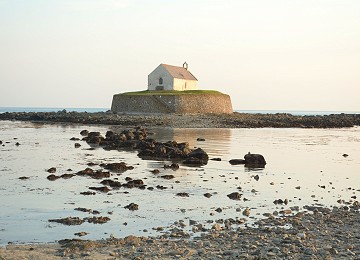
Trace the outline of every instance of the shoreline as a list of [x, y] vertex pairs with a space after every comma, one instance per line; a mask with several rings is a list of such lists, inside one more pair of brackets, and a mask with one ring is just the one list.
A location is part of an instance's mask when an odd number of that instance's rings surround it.
[[234, 228], [224, 222], [214, 224], [213, 228], [199, 237], [189, 238], [178, 236], [173, 238], [171, 235], [154, 237], [130, 236], [123, 238], [116, 238], [111, 236], [107, 239], [94, 241], [90, 240], [72, 239], [61, 240], [54, 244], [49, 243], [29, 244], [12, 244], [5, 247], [0, 247], [0, 259], [65, 259], [111, 259], [115, 258], [126, 259], [267, 259], [329, 259], [338, 258], [355, 259], [360, 253], [360, 241], [358, 231], [360, 227], [359, 201], [354, 203], [340, 206], [332, 209], [312, 206], [304, 207], [307, 211], [300, 211], [295, 214], [287, 215], [285, 211], [279, 216], [270, 215], [266, 218], [256, 221], [257, 227], [245, 227]]
[[91, 124], [102, 125], [120, 125], [128, 127], [140, 126], [145, 127], [162, 127], [185, 128], [346, 128], [356, 126], [360, 126], [360, 114], [339, 114], [308, 116], [299, 116], [281, 113], [275, 114], [259, 114], [239, 113], [235, 112], [232, 114], [116, 114], [109, 111], [92, 113], [82, 112], [73, 112], [59, 111], [57, 112], [8, 112], [0, 114], [0, 120], [8, 120], [25, 121], [49, 123], [63, 123], [91, 125]]

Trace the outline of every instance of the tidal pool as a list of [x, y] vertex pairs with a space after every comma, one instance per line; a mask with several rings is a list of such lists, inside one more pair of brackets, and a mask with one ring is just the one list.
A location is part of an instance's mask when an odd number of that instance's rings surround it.
[[[143, 160], [137, 156], [137, 151], [106, 151], [100, 147], [92, 150], [86, 142], [80, 141], [81, 147], [75, 149], [72, 137], [82, 138], [79, 134], [81, 130], [98, 131], [105, 135], [107, 130], [120, 131], [124, 129], [119, 126], [91, 126], [56, 124], [41, 124], [25, 122], [0, 121], [0, 139], [3, 143], [0, 147], [0, 244], [15, 243], [52, 242], [66, 238], [75, 238], [74, 232], [88, 232], [82, 239], [103, 239], [111, 236], [122, 237], [129, 235], [153, 236], [162, 234], [175, 222], [184, 221], [184, 231], [194, 235], [189, 224], [190, 219], [211, 226], [208, 222], [231, 218], [246, 218], [245, 225], [250, 225], [264, 213], [278, 211], [296, 206], [319, 205], [330, 207], [338, 205], [338, 200], [353, 201], [359, 198], [360, 184], [360, 128], [332, 129], [192, 129], [150, 128], [151, 137], [159, 141], [168, 141], [189, 142], [190, 147], [201, 147], [208, 153], [210, 158], [221, 158], [221, 162], [209, 160], [207, 165], [200, 167], [190, 167], [180, 164], [179, 170], [164, 169], [162, 165], [172, 163], [167, 161]], [[108, 163], [110, 162], [123, 162], [135, 168], [118, 175], [113, 173], [111, 178], [124, 183], [126, 177], [143, 180], [147, 187], [165, 186], [167, 189], [142, 190], [121, 188], [107, 193], [96, 192], [96, 195], [86, 196], [79, 194], [92, 186], [101, 186], [99, 180], [78, 176], [68, 179], [60, 179], [50, 182], [46, 177], [50, 174], [45, 170], [56, 166], [56, 175], [67, 173], [75, 173], [88, 167], [88, 163]], [[105, 224], [84, 223], [77, 226], [68, 226], [47, 221], [51, 219], [70, 217], [91, 218], [91, 214], [73, 210], [78, 207], [101, 211], [100, 216], [108, 216], [111, 220]], [[247, 152], [263, 154], [268, 164], [262, 169], [247, 168], [242, 165], [229, 165], [229, 159], [241, 159]], [[230, 200], [227, 195], [236, 191], [243, 195], [240, 201]], [[139, 210], [133, 211], [123, 208], [130, 203], [139, 204]], [[277, 199], [289, 199], [288, 205], [276, 205], [272, 202]], [[172, 174], [176, 178], [169, 180], [158, 177], [165, 174]], [[242, 211], [248, 207], [251, 212], [249, 217], [243, 216]], [[189, 197], [175, 196], [180, 192], [187, 192]], [[155, 175], [149, 171], [159, 169], [160, 173]], [[102, 168], [98, 165], [89, 167], [95, 170]], [[159, 227], [166, 227], [163, 231], [154, 230]], [[204, 193], [212, 193], [210, 198], [205, 197]], [[200, 137], [206, 141], [196, 141]], [[21, 181], [19, 177], [29, 177]], [[222, 208], [221, 213], [214, 210]]]

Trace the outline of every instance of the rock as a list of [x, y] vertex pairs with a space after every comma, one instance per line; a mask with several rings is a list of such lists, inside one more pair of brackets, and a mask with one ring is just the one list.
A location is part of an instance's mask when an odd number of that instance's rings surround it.
[[282, 204], [285, 202], [281, 199], [276, 199], [278, 200], [274, 200], [273, 202], [276, 206], [278, 204]]
[[139, 188], [143, 186], [144, 186], [144, 184], [143, 180], [139, 179], [133, 180], [130, 178], [127, 183], [123, 184], [122, 186], [126, 188]]
[[21, 177], [17, 178], [21, 180], [25, 180], [29, 179], [29, 177], [23, 176]]
[[159, 177], [165, 179], [169, 180], [175, 178], [175, 176], [173, 175], [163, 175]]
[[213, 230], [217, 231], [221, 231], [222, 229], [221, 225], [218, 223], [217, 223], [213, 225], [212, 228]]
[[207, 153], [202, 149], [200, 148], [198, 148], [188, 154], [187, 157], [190, 158], [197, 158], [205, 162], [206, 160], [207, 162], [209, 158]]
[[287, 215], [292, 214], [292, 210], [288, 209], [286, 209], [281, 211], [278, 213], [285, 215]]
[[65, 217], [67, 218], [57, 219], [51, 219], [47, 221], [52, 222], [60, 223], [66, 225], [80, 225], [85, 222], [84, 220], [79, 218], [80, 217]]
[[216, 161], [222, 161], [222, 159], [220, 158], [212, 158], [209, 160]]
[[346, 154], [341, 155], [344, 157], [348, 157], [349, 155], [345, 153]]
[[139, 237], [133, 236], [135, 235], [131, 235], [124, 238], [124, 240], [125, 244], [134, 246], [138, 246], [141, 242], [141, 238]]
[[64, 179], [69, 179], [73, 177], [74, 176], [76, 175], [74, 174], [62, 174], [60, 177]]
[[140, 209], [139, 208], [139, 206], [138, 205], [134, 203], [131, 203], [127, 205], [123, 208], [128, 209], [132, 211]]
[[242, 159], [232, 159], [228, 162], [232, 165], [234, 165], [245, 164], [246, 162], [246, 161]]
[[243, 194], [241, 194], [237, 192], [233, 192], [233, 193], [227, 195], [230, 199], [235, 200], [240, 200], [240, 199], [242, 195]]
[[156, 169], [149, 171], [154, 174], [159, 174], [160, 173], [159, 169]]
[[250, 214], [250, 208], [247, 207], [243, 212], [243, 216], [244, 215], [248, 217]]
[[259, 175], [255, 175], [254, 178], [257, 182], [259, 179]]
[[87, 168], [83, 170], [76, 173], [76, 175], [82, 176], [86, 175], [90, 175], [94, 173], [94, 172], [91, 168]]
[[213, 195], [209, 193], [205, 193], [204, 196], [208, 198], [209, 198]]
[[81, 195], [96, 195], [96, 193], [94, 192], [87, 191], [85, 192], [80, 192]]
[[193, 225], [197, 224], [197, 221], [189, 219], [189, 225]]
[[181, 193], [177, 193], [176, 196], [185, 197], [189, 197], [189, 194], [185, 192], [179, 192]]
[[201, 159], [193, 157], [188, 157], [190, 158], [186, 158], [183, 162], [183, 164], [193, 166], [199, 166], [206, 165], [207, 163], [207, 161], [204, 161]]
[[92, 213], [93, 212], [92, 209], [90, 209], [78, 207], [79, 208], [75, 208], [74, 210], [84, 212]]
[[111, 171], [118, 172], [125, 172], [125, 171], [134, 169], [134, 167], [132, 166], [127, 166], [126, 163], [122, 162], [118, 163], [114, 163], [104, 164], [99, 165], [107, 169]]
[[220, 213], [222, 212], [222, 209], [220, 208], [218, 208], [214, 210], [217, 212]]
[[109, 217], [105, 217], [99, 216], [101, 217], [95, 217], [87, 218], [83, 219], [85, 220], [89, 223], [98, 224], [103, 224], [111, 220], [110, 219]]
[[48, 176], [47, 175], [47, 179], [51, 181], [54, 181], [60, 178], [60, 176], [57, 176], [53, 174], [52, 174]]
[[83, 237], [81, 236], [85, 236], [89, 233], [85, 232], [80, 232], [73, 234], [76, 236]]
[[123, 185], [118, 181], [116, 181], [109, 179], [107, 179], [100, 182], [100, 183], [106, 186], [109, 186], [113, 188], [119, 188]]
[[266, 164], [266, 162], [263, 156], [259, 154], [253, 154], [249, 153], [244, 156], [245, 162], [245, 166], [254, 167], [264, 167]]
[[77, 143], [76, 144], [75, 142], [74, 147], [77, 148], [81, 147], [81, 144]]
[[90, 168], [87, 168], [83, 170], [76, 173], [76, 175], [81, 176], [87, 176], [92, 178], [95, 179], [109, 178], [110, 177], [110, 173], [108, 172], [104, 172], [100, 170], [94, 171]]
[[298, 233], [297, 236], [298, 237], [301, 239], [306, 239], [306, 233]]
[[170, 237], [177, 238], [189, 238], [190, 236], [190, 235], [182, 230], [177, 228], [174, 228], [171, 230]]
[[199, 138], [201, 137], [197, 138], [197, 141], [205, 141], [205, 139], [203, 138]]
[[48, 169], [47, 172], [51, 173], [55, 173], [56, 172], [56, 168], [54, 167], [52, 167]]
[[89, 189], [98, 191], [106, 193], [110, 191], [110, 189], [108, 187], [104, 186], [102, 187], [89, 187]]

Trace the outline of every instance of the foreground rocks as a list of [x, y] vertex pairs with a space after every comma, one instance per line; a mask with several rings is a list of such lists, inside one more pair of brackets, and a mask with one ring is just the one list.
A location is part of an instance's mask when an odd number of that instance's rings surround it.
[[[97, 241], [74, 239], [61, 240], [58, 245], [10, 245], [5, 248], [0, 248], [0, 256], [4, 259], [25, 259], [29, 258], [46, 259], [82, 258], [91, 259], [111, 259], [115, 258], [124, 259], [356, 259], [360, 253], [360, 237], [358, 231], [360, 227], [360, 215], [358, 207], [341, 207], [332, 209], [319, 207], [305, 207], [309, 212], [300, 212], [295, 215], [276, 218], [272, 215], [256, 222], [257, 227], [246, 227], [232, 228], [223, 224], [215, 224], [212, 229], [198, 237], [188, 240], [182, 230], [178, 228], [174, 228], [167, 237], [162, 236], [158, 238], [130, 236], [123, 238], [111, 237], [105, 240]], [[284, 228], [287, 224], [291, 228]]]
[[297, 116], [285, 113], [269, 114], [254, 114], [238, 113], [219, 115], [178, 115], [174, 114], [158, 115], [135, 115], [115, 114], [111, 112], [88, 113], [84, 112], [67, 112], [63, 110], [58, 112], [24, 112], [4, 113], [0, 114], [0, 120], [18, 120], [25, 121], [67, 123], [96, 124], [119, 125], [130, 127], [135, 125], [150, 126], [161, 126], [183, 128], [258, 128], [266, 127], [281, 128], [332, 128], [351, 127], [356, 125], [360, 125], [360, 114], [336, 114], [320, 116]]

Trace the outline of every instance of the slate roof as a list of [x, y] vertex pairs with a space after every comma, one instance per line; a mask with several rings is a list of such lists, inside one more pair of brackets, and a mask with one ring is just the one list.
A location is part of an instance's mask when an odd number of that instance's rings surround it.
[[193, 74], [189, 71], [186, 69], [182, 67], [174, 66], [173, 65], [161, 64], [170, 74], [172, 77], [187, 80], [193, 80], [197, 81], [197, 80]]

